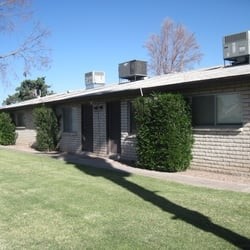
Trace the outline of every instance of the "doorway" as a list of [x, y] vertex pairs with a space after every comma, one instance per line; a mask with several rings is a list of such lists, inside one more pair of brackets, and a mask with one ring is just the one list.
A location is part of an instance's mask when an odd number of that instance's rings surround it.
[[82, 105], [82, 151], [93, 152], [93, 109], [91, 104], [86, 104]]

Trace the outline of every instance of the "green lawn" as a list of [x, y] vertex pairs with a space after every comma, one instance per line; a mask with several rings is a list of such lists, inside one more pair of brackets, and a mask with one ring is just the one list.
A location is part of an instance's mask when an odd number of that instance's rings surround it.
[[184, 185], [156, 179], [89, 167], [71, 164], [44, 156], [35, 155], [0, 149], [0, 249], [200, 249], [250, 249], [250, 194], [222, 191]]

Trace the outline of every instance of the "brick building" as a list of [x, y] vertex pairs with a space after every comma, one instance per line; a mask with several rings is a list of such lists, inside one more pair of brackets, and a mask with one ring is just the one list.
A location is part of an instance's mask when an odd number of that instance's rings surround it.
[[181, 93], [190, 101], [192, 109], [193, 131], [195, 141], [192, 149], [193, 159], [190, 167], [212, 171], [236, 174], [250, 175], [250, 65], [231, 66], [225, 67], [223, 66], [164, 75], [136, 81], [84, 90], [70, 92], [43, 97], [8, 106], [1, 107], [0, 111], [10, 112], [16, 124], [18, 136], [16, 143], [31, 146], [35, 143], [35, 131], [32, 113], [33, 109], [42, 104], [53, 107], [61, 118], [61, 130], [60, 151], [77, 153], [81, 152], [92, 153], [102, 156], [113, 156], [127, 160], [136, 160], [135, 144], [136, 140], [136, 132], [133, 126], [133, 118], [131, 110], [131, 100], [141, 95], [146, 96], [153, 92], [164, 92]]

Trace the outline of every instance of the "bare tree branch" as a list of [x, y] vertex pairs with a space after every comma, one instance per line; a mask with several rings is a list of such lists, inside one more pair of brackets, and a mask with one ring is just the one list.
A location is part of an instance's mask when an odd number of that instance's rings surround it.
[[30, 17], [31, 15], [31, 10], [30, 12], [28, 7], [31, 1], [27, 0], [0, 0], [0, 32], [6, 32], [14, 31], [16, 26], [17, 25], [19, 20], [24, 20]]
[[193, 33], [188, 32], [184, 26], [179, 24], [175, 24], [171, 19], [166, 19], [163, 23], [160, 34], [155, 34], [150, 36], [148, 40], [146, 41], [145, 46], [147, 48], [150, 58], [150, 62], [149, 66], [153, 73], [156, 75], [166, 74], [172, 72], [179, 72], [184, 70], [188, 68], [192, 65], [200, 61], [202, 57], [200, 50]]
[[[46, 29], [44, 28], [38, 23], [34, 25], [32, 30], [28, 36], [23, 38], [23, 41], [15, 48], [0, 54], [0, 73], [3, 79], [7, 76], [7, 72], [11, 71], [11, 67], [17, 62], [21, 63], [23, 66], [23, 71], [24, 75], [30, 74], [32, 68], [42, 69], [48, 67], [50, 62], [50, 51], [45, 45], [45, 41], [51, 33]], [[26, 11], [27, 4], [29, 3], [29, 0], [0, 0], [0, 32], [10, 32], [14, 31], [16, 25], [16, 21], [20, 18], [22, 18], [22, 21], [28, 21], [24, 18], [28, 16], [32, 13], [28, 10]]]

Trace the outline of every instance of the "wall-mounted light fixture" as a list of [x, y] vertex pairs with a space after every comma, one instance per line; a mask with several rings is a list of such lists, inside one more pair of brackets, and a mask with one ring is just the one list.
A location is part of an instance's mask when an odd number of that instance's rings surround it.
[[94, 105], [94, 110], [99, 110], [97, 109], [102, 110], [103, 109], [103, 105], [96, 105], [95, 107]]

